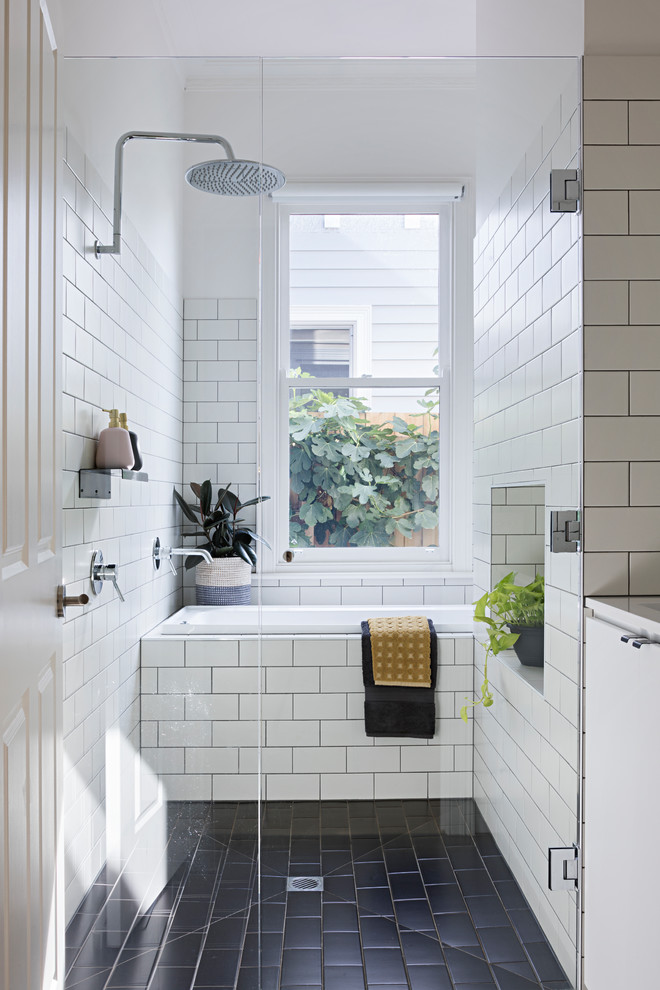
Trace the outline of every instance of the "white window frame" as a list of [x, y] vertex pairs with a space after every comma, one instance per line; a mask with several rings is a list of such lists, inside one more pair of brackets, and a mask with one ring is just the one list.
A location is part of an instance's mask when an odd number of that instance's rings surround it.
[[[260, 563], [262, 575], [276, 578], [357, 572], [396, 575], [433, 570], [464, 575], [471, 571], [472, 349], [472, 265], [473, 209], [471, 191], [466, 182], [462, 201], [453, 204], [435, 194], [423, 195], [423, 185], [408, 184], [404, 199], [393, 194], [371, 196], [366, 182], [360, 197], [351, 192], [343, 201], [339, 182], [328, 200], [325, 187], [317, 198], [310, 195], [285, 201], [286, 186], [276, 201], [264, 198], [262, 209], [262, 271], [260, 301], [260, 374], [258, 430], [259, 492], [272, 497], [260, 507], [262, 532], [272, 545], [272, 551], [261, 550]], [[448, 273], [449, 312], [447, 333], [439, 330], [440, 379], [371, 379], [369, 385], [440, 387], [441, 448], [445, 453], [441, 463], [440, 519], [446, 521], [447, 538], [441, 547], [329, 548], [305, 548], [293, 551], [293, 561], [283, 559], [288, 543], [289, 472], [288, 467], [288, 386], [285, 370], [288, 366], [289, 286], [289, 216], [299, 214], [399, 214], [430, 213], [450, 211], [450, 235], [446, 245], [441, 244], [440, 271]], [[454, 263], [459, 256], [464, 259], [462, 264]], [[409, 197], [410, 187], [417, 192]]]

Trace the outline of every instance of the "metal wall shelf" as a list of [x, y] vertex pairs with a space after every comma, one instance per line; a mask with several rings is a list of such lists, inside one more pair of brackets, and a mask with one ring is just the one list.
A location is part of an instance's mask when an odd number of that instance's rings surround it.
[[125, 480], [148, 482], [148, 473], [122, 469], [104, 469], [94, 468], [92, 469], [79, 469], [79, 497], [84, 498], [109, 499], [111, 495], [111, 477], [120, 477]]

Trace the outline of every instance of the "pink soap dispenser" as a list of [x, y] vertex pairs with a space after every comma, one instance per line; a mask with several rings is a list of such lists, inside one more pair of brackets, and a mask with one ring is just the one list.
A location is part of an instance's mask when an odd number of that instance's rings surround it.
[[117, 409], [102, 410], [108, 412], [110, 417], [109, 426], [100, 432], [96, 453], [96, 467], [101, 468], [111, 468], [132, 469], [134, 464], [134, 457], [129, 432], [120, 426], [119, 413]]

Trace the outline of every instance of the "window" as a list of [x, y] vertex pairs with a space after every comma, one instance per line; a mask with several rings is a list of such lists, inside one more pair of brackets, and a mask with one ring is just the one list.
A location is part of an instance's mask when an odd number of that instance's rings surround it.
[[294, 370], [300, 368], [301, 373], [321, 378], [334, 377], [358, 377], [370, 375], [372, 370], [372, 309], [371, 305], [348, 305], [334, 304], [298, 305], [290, 304], [287, 325], [289, 329], [289, 346], [288, 369]]
[[303, 374], [321, 378], [334, 377], [349, 377], [354, 363], [352, 359], [353, 343], [353, 326], [298, 326], [292, 321], [290, 325], [290, 367], [299, 371]]
[[279, 259], [279, 316], [274, 356], [279, 373], [264, 382], [264, 410], [273, 409], [273, 418], [264, 415], [264, 446], [273, 456], [264, 458], [263, 492], [274, 495], [268, 514], [276, 568], [286, 556], [305, 569], [347, 568], [353, 564], [407, 568], [430, 559], [450, 565], [451, 462], [449, 364], [451, 350], [452, 281], [451, 276], [452, 206], [416, 207], [412, 203], [370, 204], [367, 200], [340, 210], [323, 205], [278, 205]]

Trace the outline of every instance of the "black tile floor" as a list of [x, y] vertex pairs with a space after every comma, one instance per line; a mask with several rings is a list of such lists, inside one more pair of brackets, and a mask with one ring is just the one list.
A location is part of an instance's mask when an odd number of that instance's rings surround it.
[[[130, 900], [130, 865], [117, 881], [100, 874], [67, 930], [67, 990], [193, 990], [510, 990], [568, 990], [572, 988], [472, 800], [396, 801], [270, 802], [261, 805], [261, 870], [257, 864], [258, 806], [254, 803], [173, 803], [168, 807], [170, 880], [146, 910]], [[287, 876], [323, 876], [324, 892], [286, 890]]]

